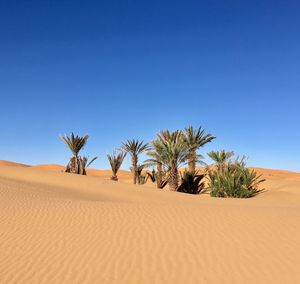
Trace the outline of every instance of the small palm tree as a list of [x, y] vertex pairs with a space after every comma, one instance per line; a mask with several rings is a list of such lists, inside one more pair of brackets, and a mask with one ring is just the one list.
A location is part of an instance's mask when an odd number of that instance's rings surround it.
[[203, 156], [199, 155], [197, 155], [197, 151], [199, 148], [212, 141], [212, 140], [216, 138], [210, 134], [205, 134], [205, 130], [200, 127], [197, 129], [195, 129], [191, 126], [188, 127], [184, 129], [184, 133], [185, 141], [186, 141], [189, 152], [188, 162], [189, 170], [190, 173], [195, 173], [196, 169], [196, 163], [198, 162], [202, 164], [205, 164], [202, 162]]
[[[179, 181], [179, 169], [182, 165], [186, 163], [189, 154], [187, 146], [182, 131], [177, 130], [173, 132], [167, 130], [159, 133], [158, 138], [154, 143], [152, 143], [156, 153], [151, 160], [161, 163], [167, 170], [167, 178], [170, 190], [175, 191], [178, 189]], [[156, 157], [159, 160], [155, 160]]]
[[159, 141], [155, 140], [156, 141], [152, 141], [152, 147], [148, 152], [147, 150], [147, 155], [151, 157], [151, 158], [145, 161], [148, 167], [149, 166], [156, 166], [157, 170], [157, 173], [155, 173], [155, 179], [157, 186], [157, 188], [162, 188], [164, 184], [165, 186], [163, 179], [164, 175], [163, 164], [163, 158], [159, 155], [161, 154], [157, 151], [157, 147], [159, 147]]
[[137, 167], [137, 171], [136, 169], [137, 174], [137, 178], [138, 184], [145, 184], [147, 182], [148, 176], [147, 174], [142, 174], [142, 173], [146, 166], [145, 164], [138, 164]]
[[89, 161], [88, 162], [89, 158], [90, 157], [82, 156], [84, 157], [79, 157], [80, 164], [79, 162], [81, 169], [81, 173], [84, 175], [86, 175], [86, 169], [98, 158], [97, 156], [93, 158]]
[[154, 168], [153, 168], [151, 172], [147, 172], [146, 175], [147, 173], [148, 178], [150, 178], [150, 179], [153, 183], [156, 182], [157, 178], [157, 174]]
[[233, 151], [229, 151], [227, 152], [223, 149], [219, 151], [212, 151], [207, 154], [215, 163], [218, 169], [222, 169], [224, 166], [229, 160], [231, 158], [234, 156], [234, 152]]
[[111, 180], [118, 181], [118, 179], [117, 174], [126, 156], [126, 154], [125, 152], [115, 153], [115, 152], [111, 155], [108, 154], [107, 157], [109, 161], [112, 170], [113, 176], [112, 174]]
[[66, 168], [65, 172], [79, 174], [83, 174], [83, 170], [80, 159], [79, 154], [80, 151], [82, 150], [86, 143], [89, 137], [87, 134], [82, 137], [81, 137], [77, 135], [75, 136], [72, 132], [70, 136], [64, 135], [60, 136], [60, 137], [72, 152], [73, 156], [70, 160]]
[[138, 180], [138, 171], [137, 173], [138, 167], [138, 156], [142, 153], [148, 151], [150, 148], [148, 144], [149, 143], [144, 143], [144, 141], [141, 141], [133, 139], [131, 140], [127, 140], [127, 141], [123, 143], [122, 147], [123, 151], [130, 154], [131, 156], [131, 160], [133, 176], [133, 183], [136, 184]]

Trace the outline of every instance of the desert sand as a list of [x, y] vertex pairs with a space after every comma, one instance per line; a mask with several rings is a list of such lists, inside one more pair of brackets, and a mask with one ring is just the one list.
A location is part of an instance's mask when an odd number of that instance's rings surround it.
[[63, 167], [56, 165], [43, 165], [32, 167], [0, 161], [0, 283], [256, 283], [300, 283], [300, 174], [286, 171], [263, 169], [257, 169], [267, 180], [264, 184], [265, 192], [251, 199], [219, 199], [203, 194], [197, 196], [157, 189], [150, 185], [136, 186], [130, 184], [131, 177], [129, 172], [120, 171], [120, 182], [109, 181], [110, 171], [89, 170], [89, 177], [62, 173]]

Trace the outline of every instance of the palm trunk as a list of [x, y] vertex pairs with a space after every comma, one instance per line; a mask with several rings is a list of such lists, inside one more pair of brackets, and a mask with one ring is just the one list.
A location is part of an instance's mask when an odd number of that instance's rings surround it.
[[168, 181], [169, 185], [169, 189], [172, 191], [177, 191], [179, 183], [178, 179], [179, 177], [178, 173], [178, 169], [176, 165], [174, 163], [171, 168], [170, 168]]
[[157, 188], [161, 188], [162, 184], [162, 165], [161, 163], [157, 163]]
[[196, 151], [194, 150], [190, 150], [188, 160], [189, 173], [190, 172], [194, 174], [196, 170]]
[[77, 159], [78, 163], [78, 174], [82, 175], [86, 175], [86, 171], [84, 167], [83, 162], [81, 157], [80, 157]]
[[73, 156], [70, 160], [66, 168], [65, 172], [69, 173], [78, 174], [79, 174], [79, 169], [80, 165], [79, 164], [79, 160], [77, 156]]
[[132, 163], [133, 179], [133, 184], [136, 184], [137, 180], [137, 161], [138, 163], [137, 158], [137, 156], [133, 155], [132, 158]]
[[118, 181], [118, 177], [117, 176], [114, 172], [112, 176], [110, 179], [114, 181]]

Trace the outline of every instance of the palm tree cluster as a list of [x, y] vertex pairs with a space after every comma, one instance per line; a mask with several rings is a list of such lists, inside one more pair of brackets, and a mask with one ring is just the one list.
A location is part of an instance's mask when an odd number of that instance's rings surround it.
[[[203, 156], [199, 154], [199, 149], [212, 141], [216, 138], [208, 132], [207, 134], [202, 127], [196, 128], [190, 126], [180, 130], [171, 131], [165, 130], [158, 133], [156, 138], [151, 143], [147, 143], [141, 140], [133, 139], [123, 142], [121, 148], [111, 154], [107, 154], [107, 158], [111, 167], [112, 173], [111, 180], [118, 181], [117, 174], [122, 165], [127, 154], [131, 156], [131, 165], [130, 169], [132, 173], [133, 184], [145, 184], [150, 179], [158, 188], [163, 189], [168, 183], [170, 191], [176, 191], [193, 194], [198, 194], [204, 191], [205, 187], [204, 178], [207, 176], [211, 195], [218, 197], [251, 197], [262, 191], [257, 188], [259, 184], [264, 181], [254, 171], [250, 171], [245, 165], [244, 158], [231, 161], [234, 153], [222, 150], [218, 152], [214, 151], [208, 153], [208, 156], [215, 162], [214, 167], [207, 167], [207, 174], [200, 174], [196, 169], [198, 165], [206, 165], [203, 161]], [[73, 154], [66, 168], [66, 172], [86, 175], [86, 169], [97, 157], [93, 158], [88, 164], [87, 156], [80, 157], [79, 153], [85, 145], [89, 136], [85, 135], [82, 137], [76, 136], [72, 132], [70, 136], [65, 135], [61, 137]], [[139, 163], [139, 158], [141, 154], [147, 154], [149, 158], [142, 163]], [[146, 171], [149, 166], [153, 168], [152, 172]], [[183, 172], [180, 169], [187, 165], [187, 169]]]
[[[147, 153], [151, 158], [147, 160], [148, 163], [157, 165], [158, 176], [162, 178], [162, 173], [166, 172], [166, 179], [171, 191], [179, 191], [179, 169], [183, 166], [187, 164], [189, 169], [187, 174], [185, 176], [187, 177], [189, 172], [190, 173], [189, 177], [193, 176], [193, 181], [198, 181], [199, 177], [196, 173], [196, 163], [203, 164], [203, 156], [197, 154], [197, 150], [202, 147], [207, 143], [211, 142], [215, 137], [210, 134], [205, 134], [205, 130], [200, 127], [199, 129], [195, 129], [191, 126], [181, 130], [176, 130], [172, 132], [168, 130], [161, 131], [157, 136], [156, 140], [152, 141], [152, 147]], [[159, 180], [159, 184], [163, 181]]]

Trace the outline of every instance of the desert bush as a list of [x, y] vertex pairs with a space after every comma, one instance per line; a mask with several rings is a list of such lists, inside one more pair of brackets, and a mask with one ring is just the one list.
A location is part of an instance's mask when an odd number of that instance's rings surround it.
[[255, 196], [263, 191], [265, 189], [260, 189], [259, 186], [265, 180], [253, 170], [247, 169], [244, 157], [233, 161], [230, 160], [222, 161], [222, 167], [220, 167], [220, 164], [213, 168], [208, 171], [209, 184], [209, 188], [211, 196], [216, 197], [224, 197], [245, 198], [249, 198]]

